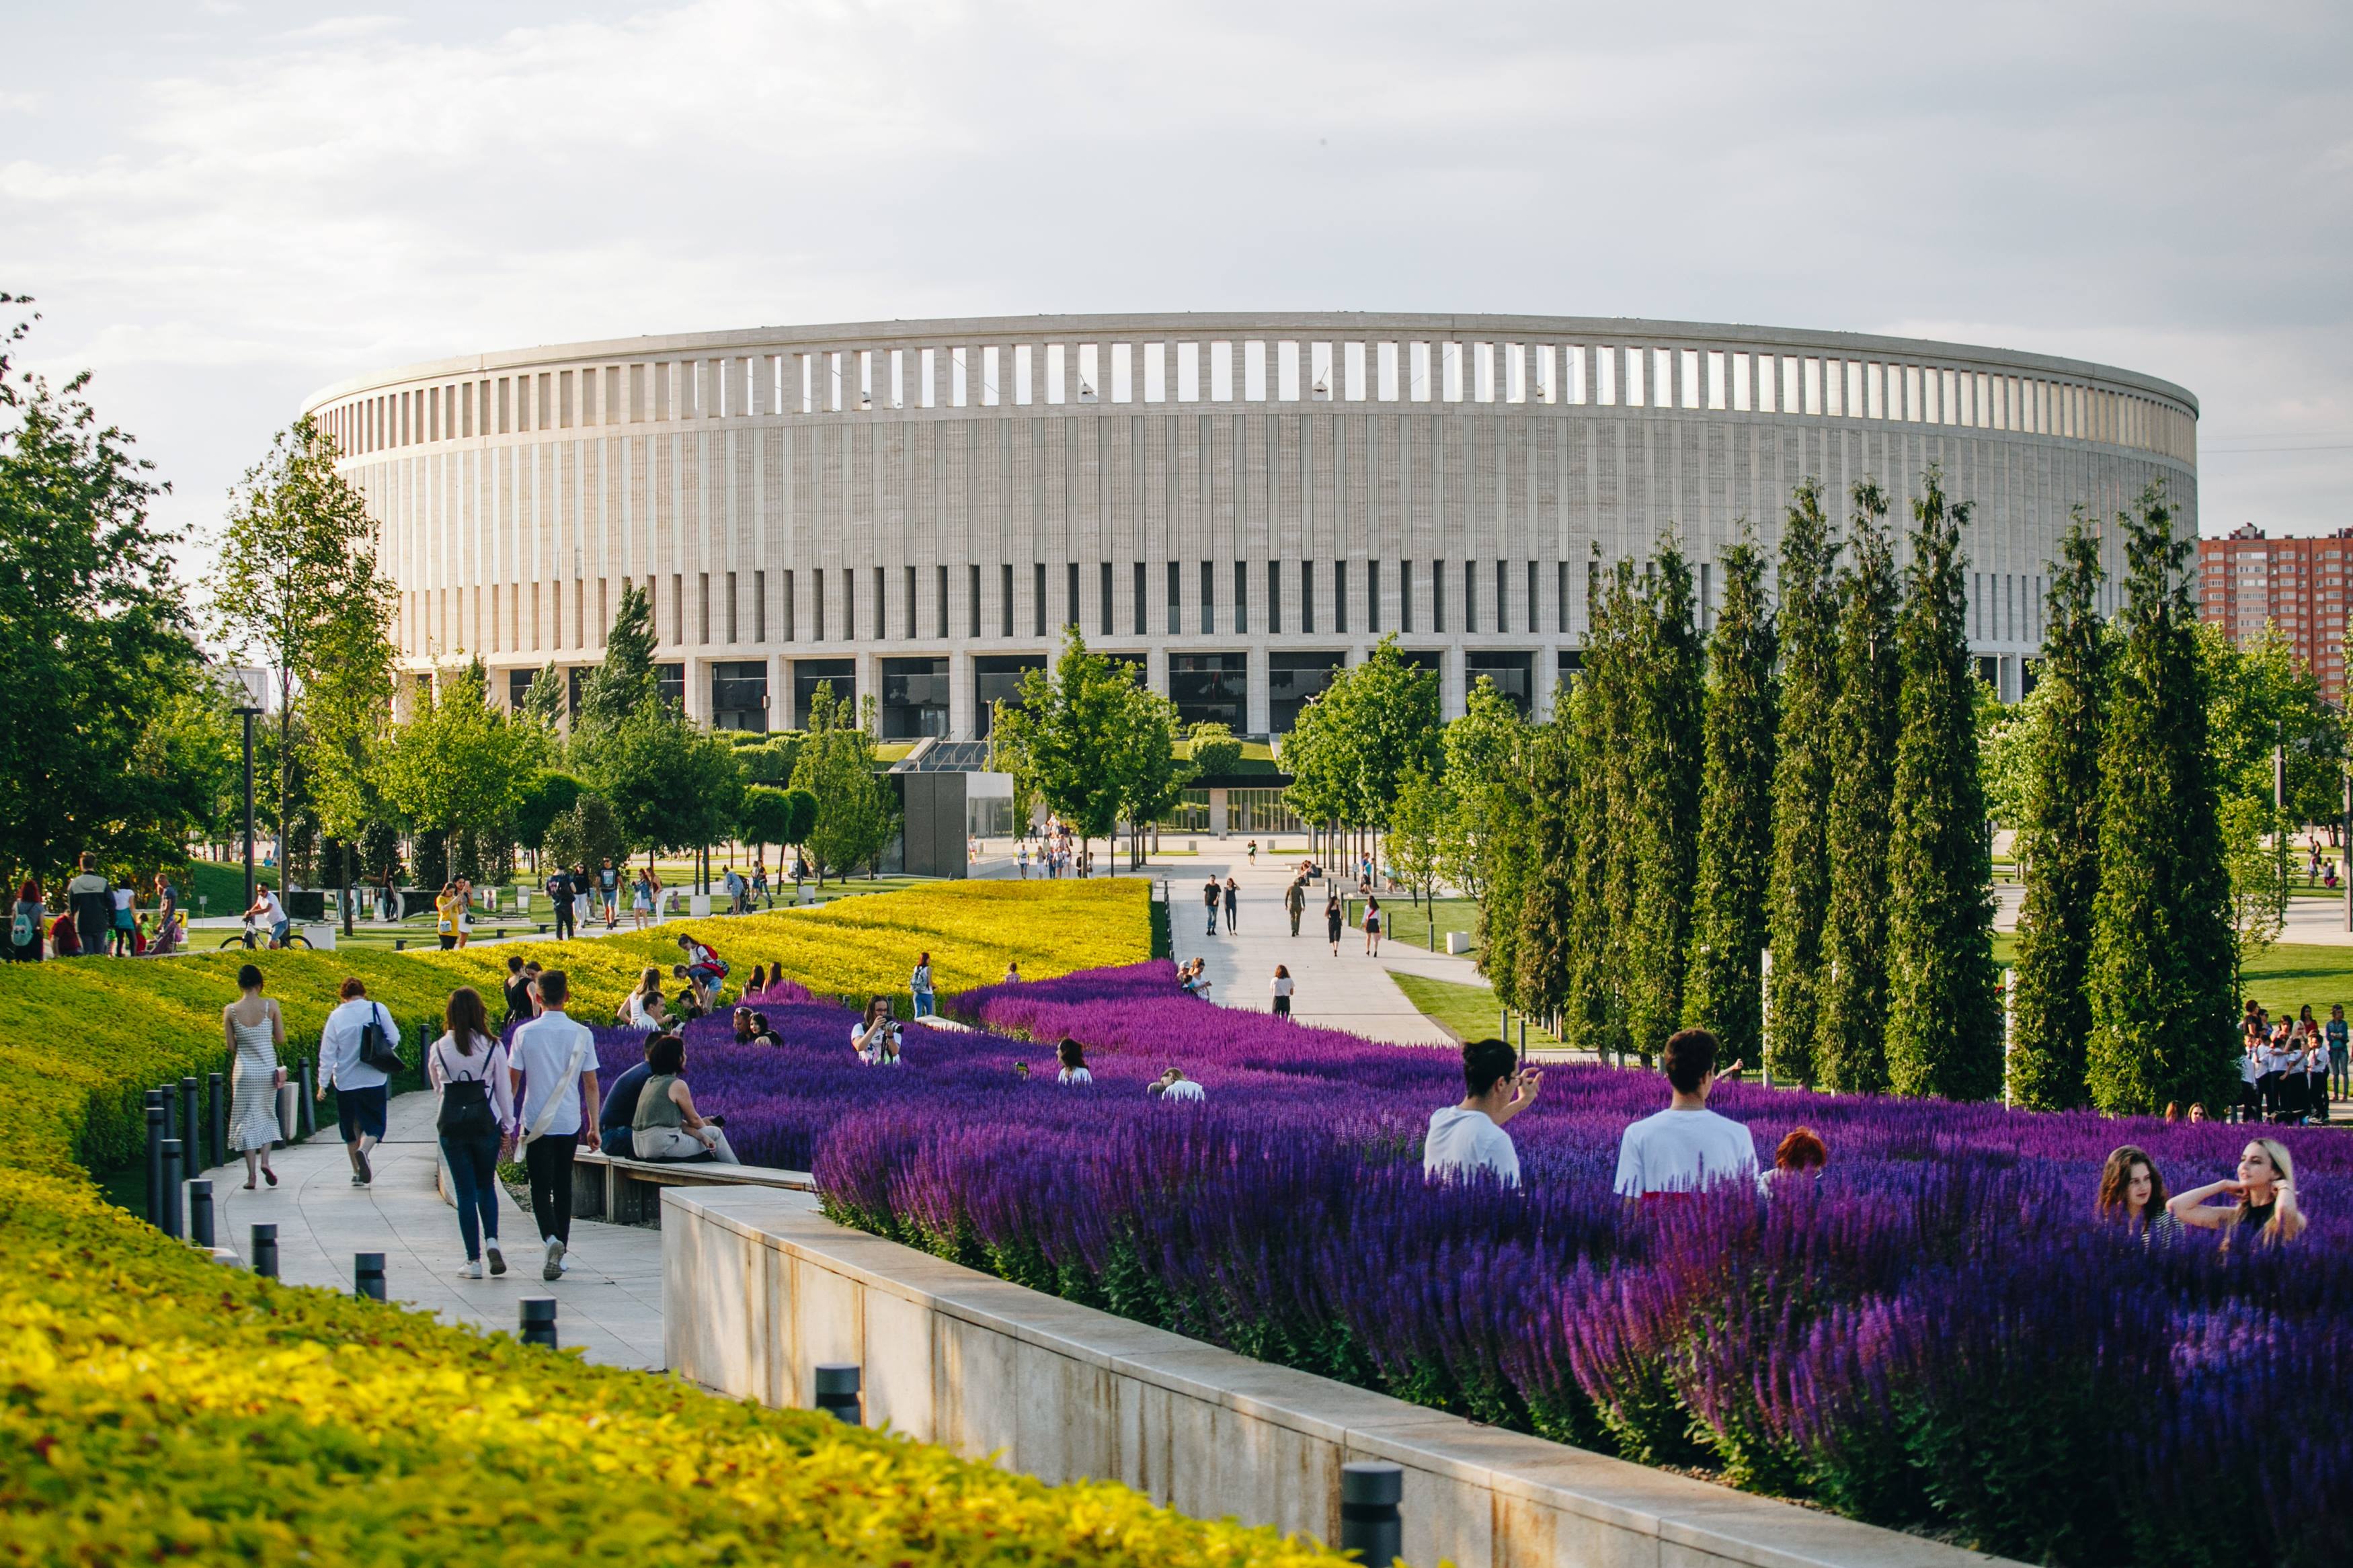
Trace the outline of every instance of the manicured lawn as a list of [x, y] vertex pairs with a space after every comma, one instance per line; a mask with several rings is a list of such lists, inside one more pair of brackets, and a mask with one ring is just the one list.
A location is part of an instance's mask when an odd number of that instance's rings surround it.
[[[2343, 1002], [2353, 1014], [2353, 946], [2280, 943], [2248, 963], [2244, 976], [2245, 992], [2274, 1016], [2309, 1003], [2317, 1017], [2326, 1019], [2330, 1005]], [[2016, 939], [2010, 933], [1996, 933], [1995, 942], [1996, 963], [2007, 968], [2015, 963]]]
[[[1432, 947], [1431, 926], [1434, 912], [1436, 929], [1435, 950], [1444, 952], [1446, 933], [1460, 931], [1472, 938], [1469, 952], [1474, 956], [1480, 950], [1477, 939], [1478, 904], [1474, 900], [1443, 897], [1419, 905], [1401, 896], [1382, 899], [1382, 911], [1388, 925], [1387, 938], [1403, 945], [1425, 949]], [[1349, 912], [1352, 924], [1362, 921], [1362, 901], [1352, 897], [1349, 900]]]
[[[1466, 1042], [1496, 1037], [1501, 1020], [1493, 992], [1482, 986], [1439, 980], [1392, 971], [1391, 977], [1419, 1011]], [[1534, 1020], [1527, 1022], [1526, 1041], [1529, 1050], [1563, 1048], [1559, 1040]], [[1511, 1043], [1519, 1044], [1519, 1018], [1514, 1017]]]

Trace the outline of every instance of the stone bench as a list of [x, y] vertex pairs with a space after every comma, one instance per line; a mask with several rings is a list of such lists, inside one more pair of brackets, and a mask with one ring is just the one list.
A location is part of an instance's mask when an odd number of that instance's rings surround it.
[[662, 1188], [676, 1186], [725, 1186], [814, 1193], [816, 1186], [809, 1173], [717, 1163], [707, 1158], [681, 1161], [643, 1161], [582, 1150], [574, 1154], [572, 1206], [575, 1217], [659, 1228]]

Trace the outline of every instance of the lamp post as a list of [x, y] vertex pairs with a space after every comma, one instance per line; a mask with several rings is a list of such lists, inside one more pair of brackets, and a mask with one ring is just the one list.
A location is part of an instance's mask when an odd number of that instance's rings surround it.
[[240, 705], [234, 710], [243, 720], [244, 863], [244, 910], [251, 910], [256, 895], [255, 827], [254, 812], [254, 720], [264, 710], [256, 705]]

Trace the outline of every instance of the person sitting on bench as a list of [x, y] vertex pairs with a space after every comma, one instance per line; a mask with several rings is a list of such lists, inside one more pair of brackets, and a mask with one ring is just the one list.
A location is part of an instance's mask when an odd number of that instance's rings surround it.
[[646, 1052], [649, 1074], [638, 1097], [632, 1122], [633, 1157], [642, 1161], [679, 1161], [706, 1158], [719, 1163], [740, 1163], [719, 1124], [699, 1115], [683, 1076], [684, 1052], [682, 1040], [675, 1035], [656, 1036]]
[[[633, 1123], [641, 1092], [653, 1069], [643, 1060], [620, 1072], [605, 1095], [598, 1115], [601, 1148], [607, 1155], [623, 1158], [634, 1158]], [[666, 1036], [656, 1034], [648, 1037], [647, 1050]]]

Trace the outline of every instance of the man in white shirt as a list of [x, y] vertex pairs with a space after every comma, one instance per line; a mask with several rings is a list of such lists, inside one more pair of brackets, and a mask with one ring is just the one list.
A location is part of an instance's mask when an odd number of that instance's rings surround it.
[[592, 1152], [600, 1145], [593, 1116], [584, 1121], [583, 1104], [594, 1108], [599, 1104], [593, 1036], [588, 1028], [567, 1016], [568, 977], [563, 970], [549, 969], [538, 976], [540, 1016], [516, 1029], [511, 1054], [512, 1084], [521, 1093], [520, 1121], [533, 1213], [546, 1252], [542, 1277], [555, 1281], [564, 1272], [571, 1219], [572, 1170], [575, 1148], [584, 1142]]
[[1456, 1178], [1484, 1172], [1507, 1187], [1520, 1187], [1522, 1177], [1514, 1144], [1502, 1127], [1534, 1103], [1541, 1089], [1542, 1068], [1517, 1069], [1517, 1057], [1509, 1043], [1490, 1037], [1465, 1047], [1462, 1053], [1466, 1096], [1459, 1104], [1433, 1111], [1425, 1142], [1424, 1166], [1426, 1179]]
[[1637, 1199], [1658, 1194], [1690, 1193], [1725, 1180], [1755, 1181], [1759, 1167], [1750, 1128], [1705, 1109], [1713, 1082], [1719, 1042], [1704, 1028], [1688, 1028], [1672, 1035], [1666, 1045], [1662, 1062], [1673, 1091], [1670, 1107], [1630, 1126], [1623, 1136], [1613, 1188], [1620, 1196]]
[[259, 888], [254, 904], [246, 912], [245, 918], [256, 920], [270, 931], [269, 946], [274, 949], [283, 947], [290, 926], [290, 920], [274, 889], [263, 886]]
[[316, 1100], [323, 1100], [331, 1086], [337, 1093], [337, 1125], [353, 1167], [352, 1185], [365, 1188], [373, 1181], [368, 1152], [384, 1137], [386, 1125], [387, 1074], [362, 1059], [363, 1037], [371, 1021], [380, 1027], [386, 1045], [396, 1049], [402, 1037], [388, 1010], [366, 997], [364, 984], [355, 976], [342, 982], [340, 1004], [331, 1012], [322, 1030]]
[[1198, 1082], [1187, 1079], [1181, 1068], [1170, 1067], [1152, 1084], [1146, 1087], [1148, 1096], [1165, 1101], [1201, 1102], [1206, 1100], [1205, 1090]]

